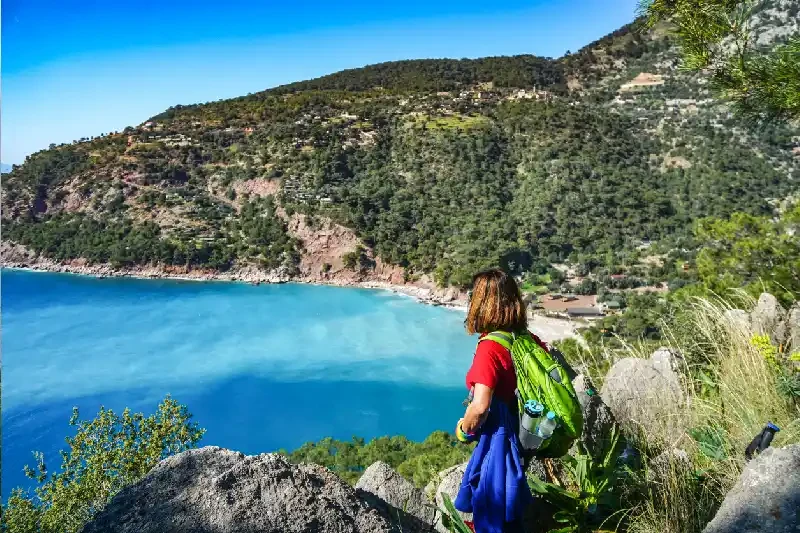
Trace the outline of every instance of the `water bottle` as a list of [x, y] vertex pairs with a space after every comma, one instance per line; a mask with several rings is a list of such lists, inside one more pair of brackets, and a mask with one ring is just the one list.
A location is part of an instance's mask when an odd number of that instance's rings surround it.
[[555, 412], [549, 411], [544, 419], [540, 421], [536, 429], [536, 435], [540, 437], [543, 441], [551, 437], [557, 425]]
[[776, 432], [781, 429], [770, 421], [758, 435], [757, 434], [745, 450], [745, 457], [747, 461], [751, 460], [756, 452], [760, 453], [767, 448], [768, 448]]
[[544, 407], [542, 404], [533, 400], [529, 400], [524, 404], [523, 415], [520, 422], [519, 439], [523, 450], [534, 450], [540, 447], [542, 440], [536, 433], [536, 428], [538, 421], [541, 417]]

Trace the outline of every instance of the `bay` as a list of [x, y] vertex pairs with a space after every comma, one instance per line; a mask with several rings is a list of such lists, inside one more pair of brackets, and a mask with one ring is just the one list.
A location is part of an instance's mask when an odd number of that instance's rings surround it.
[[13, 486], [31, 486], [22, 473], [23, 464], [33, 464], [32, 450], [43, 451], [49, 468], [59, 466], [58, 450], [64, 448], [72, 406], [79, 407], [82, 418], [91, 418], [101, 405], [120, 411], [127, 407], [150, 414], [167, 393], [186, 405], [207, 434], [200, 444], [222, 446], [249, 454], [288, 449], [328, 436], [341, 439], [401, 434], [419, 441], [436, 429], [450, 430], [463, 411], [464, 377], [472, 358], [475, 340], [464, 333], [462, 312], [419, 304], [415, 300], [385, 291], [295, 284], [254, 286], [235, 283], [121, 279], [2, 270], [2, 492], [5, 499]]

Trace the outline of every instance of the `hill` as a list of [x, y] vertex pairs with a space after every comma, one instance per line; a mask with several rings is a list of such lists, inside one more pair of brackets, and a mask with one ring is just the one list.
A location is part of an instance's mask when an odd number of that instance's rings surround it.
[[[3, 221], [6, 238], [60, 261], [80, 259], [117, 266], [154, 265], [180, 271], [199, 269], [227, 271], [255, 268], [304, 279], [411, 279], [430, 274], [440, 285], [467, 283], [475, 270], [498, 263], [518, 272], [536, 271], [567, 261], [588, 271], [637, 264], [647, 255], [672, 253], [675, 258], [692, 256], [692, 223], [703, 217], [726, 217], [736, 211], [771, 217], [779, 200], [797, 193], [800, 170], [798, 130], [784, 125], [749, 131], [732, 119], [726, 106], [712, 98], [704, 78], [679, 71], [675, 45], [666, 26], [644, 33], [634, 23], [560, 59], [523, 56], [460, 60], [401, 61], [354, 69], [229, 100], [172, 108], [124, 131], [51, 148], [33, 155], [3, 180]], [[773, 2], [761, 15], [761, 36], [773, 31], [786, 10], [783, 2]], [[657, 269], [641, 266], [641, 276], [668, 280], [682, 275], [670, 262]]]

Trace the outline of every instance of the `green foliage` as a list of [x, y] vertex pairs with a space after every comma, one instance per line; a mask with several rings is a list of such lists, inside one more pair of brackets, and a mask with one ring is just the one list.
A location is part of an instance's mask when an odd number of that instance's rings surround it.
[[346, 70], [311, 80], [282, 86], [267, 92], [276, 94], [313, 90], [330, 90], [363, 91], [380, 87], [385, 90], [404, 91], [448, 91], [482, 82], [491, 82], [500, 87], [525, 87], [562, 85], [564, 81], [561, 69], [549, 59], [530, 55], [522, 55], [510, 57], [491, 57], [476, 59], [429, 59], [400, 61], [377, 64], [362, 68]]
[[79, 532], [85, 523], [102, 510], [116, 493], [126, 486], [139, 480], [161, 460], [196, 446], [205, 431], [190, 421], [191, 415], [185, 407], [168, 396], [159, 404], [156, 414], [148, 416], [125, 409], [120, 416], [103, 407], [92, 421], [79, 420], [77, 407], [73, 411], [69, 424], [75, 427], [75, 435], [66, 439], [69, 449], [61, 452], [62, 464], [57, 472], [48, 472], [42, 453], [34, 453], [37, 463], [35, 470], [26, 466], [26, 475], [38, 483], [34, 496], [19, 488], [15, 489], [3, 509], [0, 531], [11, 533], [62, 533]]
[[756, 334], [751, 339], [751, 343], [762, 356], [772, 370], [777, 381], [777, 387], [779, 392], [788, 399], [795, 402], [795, 404], [800, 405], [800, 372], [795, 363], [798, 358], [793, 359], [785, 354], [781, 353], [780, 348], [773, 345], [768, 335], [760, 335]]
[[445, 509], [440, 511], [442, 515], [442, 523], [450, 532], [457, 533], [473, 533], [473, 530], [467, 525], [453, 505], [450, 497], [447, 493], [443, 492], [441, 493]]
[[614, 427], [608, 442], [602, 460], [596, 463], [578, 441], [578, 452], [573, 456], [565, 456], [561, 460], [576, 490], [572, 491], [551, 483], [547, 483], [533, 476], [529, 476], [529, 484], [533, 493], [542, 497], [558, 509], [554, 517], [556, 521], [564, 525], [556, 531], [563, 532], [580, 532], [593, 531], [600, 520], [608, 516], [618, 508], [619, 503], [618, 498], [613, 492], [619, 473], [617, 462], [621, 449], [618, 428]]
[[755, 294], [766, 291], [773, 294], [785, 303], [792, 301], [795, 295], [800, 293], [800, 240], [796, 237], [800, 228], [800, 204], [784, 212], [778, 220], [766, 217], [757, 217], [743, 213], [734, 213], [728, 220], [708, 219], [701, 220], [696, 226], [696, 238], [701, 246], [697, 259], [698, 275], [706, 287], [719, 293], [731, 288], [736, 288], [748, 285]]
[[373, 263], [366, 253], [366, 249], [362, 245], [358, 245], [355, 250], [345, 253], [342, 257], [343, 263], [345, 267], [351, 270], [357, 270], [362, 271], [374, 265]]
[[642, 0], [640, 7], [650, 27], [664, 20], [669, 20], [676, 25], [682, 48], [684, 68], [697, 71], [710, 68], [712, 84], [726, 97], [731, 99], [740, 113], [747, 117], [767, 121], [800, 118], [800, 35], [796, 34], [785, 43], [766, 51], [757, 47], [753, 38], [751, 20], [756, 3], [750, 0]]
[[272, 269], [283, 265], [292, 268], [299, 262], [298, 244], [288, 233], [286, 225], [277, 215], [276, 211], [277, 207], [272, 196], [244, 201], [237, 219], [231, 223], [230, 235], [239, 237], [236, 247], [238, 256], [258, 259], [264, 268]]
[[[632, 93], [616, 92], [621, 84], [642, 72], [662, 72], [674, 57], [671, 36], [660, 25], [644, 33], [633, 23], [559, 60], [524, 56], [470, 60], [430, 60], [397, 62], [356, 69], [239, 98], [191, 106], [176, 106], [151, 119], [155, 124], [129, 129], [126, 136], [109, 136], [41, 152], [3, 178], [3, 222], [25, 223], [25, 231], [12, 237], [54, 258], [83, 256], [124, 265], [152, 262], [219, 269], [251, 264], [295, 272], [301, 244], [287, 236], [286, 217], [299, 212], [310, 222], [327, 218], [354, 230], [367, 249], [344, 259], [352, 270], [370, 269], [372, 257], [405, 268], [409, 279], [427, 272], [440, 284], [467, 285], [475, 271], [497, 265], [517, 274], [533, 272], [527, 290], [560, 289], [564, 277], [548, 265], [567, 261], [594, 275], [574, 289], [584, 294], [610, 288], [629, 289], [654, 280], [669, 280], [673, 289], [695, 281], [690, 276], [655, 268], [616, 280], [607, 275], [627, 271], [643, 254], [639, 249], [645, 240], [664, 251], [693, 248], [692, 224], [703, 217], [725, 218], [737, 211], [760, 217], [773, 213], [767, 200], [795, 194], [800, 173], [792, 153], [797, 132], [787, 125], [772, 125], [756, 131], [740, 132], [725, 110], [707, 100], [702, 79], [671, 71], [663, 84]], [[126, 233], [153, 233], [136, 238], [153, 250], [126, 242], [111, 259], [71, 227], [53, 232], [53, 226], [71, 226], [74, 211], [97, 222], [105, 244]], [[581, 87], [571, 92], [564, 88], [567, 79]], [[256, 197], [275, 193], [275, 204]], [[531, 99], [516, 99], [522, 88]], [[647, 329], [633, 320], [631, 330]]]
[[433, 433], [422, 442], [413, 442], [402, 436], [374, 438], [367, 443], [363, 439], [355, 437], [349, 442], [326, 438], [316, 442], [310, 442], [291, 452], [282, 451], [292, 463], [312, 463], [322, 465], [333, 471], [348, 483], [355, 484], [365, 469], [376, 461], [384, 461], [419, 487], [423, 487], [437, 474], [448, 467], [465, 462], [471, 453], [472, 447], [461, 444], [452, 436], [444, 432], [438, 431]]

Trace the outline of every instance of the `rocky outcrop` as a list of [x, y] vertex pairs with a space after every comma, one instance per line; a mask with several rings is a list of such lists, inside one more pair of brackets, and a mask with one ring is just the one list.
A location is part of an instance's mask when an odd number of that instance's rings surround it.
[[[435, 506], [439, 509], [444, 509], [444, 502], [442, 497], [442, 493], [447, 494], [453, 502], [458, 493], [463, 476], [467, 466], [467, 462], [449, 468], [441, 472], [430, 481], [424, 490], [424, 492], [429, 499], [433, 501]], [[449, 533], [442, 523], [441, 513], [437, 513], [435, 525], [435, 529], [441, 533]], [[459, 513], [464, 520], [471, 520], [471, 513]]]
[[789, 311], [787, 315], [788, 340], [790, 349], [793, 352], [800, 352], [800, 302], [796, 302], [792, 308]]
[[730, 326], [739, 330], [748, 331], [750, 330], [750, 316], [746, 311], [739, 309], [730, 309], [724, 312], [724, 316]]
[[751, 326], [754, 333], [765, 335], [769, 336], [774, 345], [778, 345], [784, 342], [786, 335], [786, 323], [785, 325], [786, 312], [780, 304], [775, 296], [767, 293], [762, 293], [759, 298], [756, 307], [751, 313]]
[[437, 289], [434, 283], [428, 281], [425, 277], [414, 283], [405, 283], [402, 277], [398, 282], [395, 275], [388, 275], [379, 267], [362, 275], [340, 276], [331, 276], [302, 272], [292, 275], [281, 269], [269, 271], [250, 265], [236, 265], [226, 272], [169, 265], [145, 265], [126, 268], [117, 268], [105, 263], [90, 264], [83, 259], [59, 262], [41, 256], [29, 248], [7, 241], [0, 241], [0, 265], [4, 268], [19, 268], [58, 273], [68, 273], [98, 277], [123, 277], [149, 279], [172, 279], [202, 281], [229, 281], [256, 284], [273, 284], [291, 282], [337, 286], [381, 289], [412, 297], [422, 303], [458, 307], [464, 304], [464, 296], [455, 289]]
[[644, 431], [651, 435], [663, 435], [674, 427], [678, 410], [684, 403], [684, 396], [679, 377], [674, 370], [676, 353], [666, 349], [658, 349], [650, 359], [626, 358], [615, 363], [606, 376], [601, 393], [603, 399], [610, 408], [619, 423], [634, 430]]
[[715, 517], [705, 529], [703, 533], [794, 533], [800, 530], [800, 445], [794, 445], [783, 448], [769, 448], [756, 458], [747, 464], [736, 485], [727, 495]]
[[404, 529], [418, 531], [433, 529], [432, 525], [437, 519], [437, 509], [426, 497], [424, 492], [413, 485], [385, 463], [380, 461], [373, 464], [367, 468], [357, 483], [355, 488], [367, 494], [362, 496], [370, 495], [376, 497], [370, 502], [375, 506], [386, 505], [391, 515], [398, 517], [402, 516]]
[[[596, 459], [601, 459], [610, 442], [612, 431], [616, 424], [616, 420], [611, 410], [605, 403], [586, 376], [579, 374], [572, 382], [582, 408], [584, 423], [580, 440], [590, 456]], [[591, 394], [586, 393], [591, 390]]]
[[683, 479], [692, 472], [692, 462], [687, 452], [681, 449], [673, 448], [664, 451], [650, 460], [646, 474], [646, 479], [652, 486], [653, 490], [657, 491], [661, 491], [665, 486], [669, 486], [672, 480], [679, 479]]
[[401, 530], [397, 519], [365, 501], [356, 490], [325, 468], [315, 465], [293, 465], [277, 454], [249, 456], [216, 447], [207, 447], [182, 453], [162, 461], [140, 481], [122, 490], [98, 516], [84, 527], [83, 533], [220, 533], [316, 532], [375, 533]]

